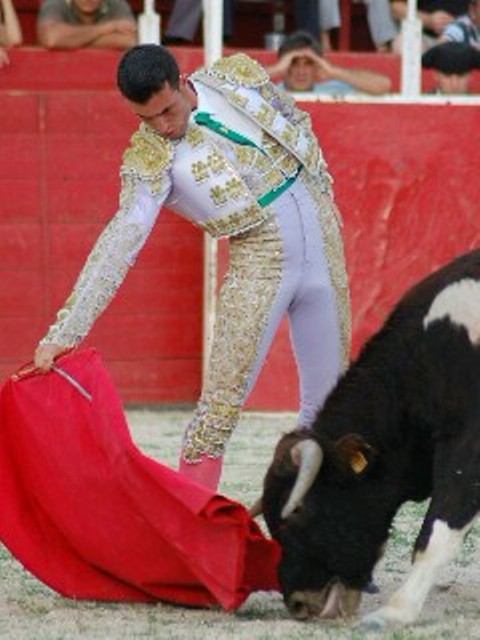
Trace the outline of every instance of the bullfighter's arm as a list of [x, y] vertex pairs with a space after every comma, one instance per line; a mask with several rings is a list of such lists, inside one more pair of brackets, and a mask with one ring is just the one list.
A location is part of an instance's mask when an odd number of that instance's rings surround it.
[[130, 174], [123, 177], [123, 184], [120, 199], [120, 209], [99, 237], [87, 260], [70, 296], [58, 313], [46, 336], [40, 341], [41, 345], [58, 345], [60, 352], [66, 348], [77, 345], [88, 333], [97, 317], [104, 311], [117, 291], [148, 237], [157, 218], [162, 204], [166, 198], [170, 189], [170, 180], [165, 177], [160, 188], [154, 194], [147, 184], [136, 176]]

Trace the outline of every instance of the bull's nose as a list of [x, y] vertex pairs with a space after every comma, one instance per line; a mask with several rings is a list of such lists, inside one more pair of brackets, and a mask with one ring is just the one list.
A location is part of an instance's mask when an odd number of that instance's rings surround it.
[[293, 593], [289, 598], [287, 602], [287, 606], [290, 613], [295, 619], [300, 620], [307, 620], [310, 616], [309, 609], [306, 602], [304, 601], [301, 593]]
[[296, 591], [291, 594], [286, 601], [287, 608], [293, 617], [298, 620], [306, 620], [311, 617], [319, 615], [325, 603], [325, 596], [323, 592], [309, 591]]

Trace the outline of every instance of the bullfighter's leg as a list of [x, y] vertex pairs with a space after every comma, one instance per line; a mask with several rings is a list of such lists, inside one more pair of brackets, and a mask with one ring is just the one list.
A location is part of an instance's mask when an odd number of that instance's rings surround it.
[[437, 519], [433, 524], [432, 532], [426, 548], [422, 551], [416, 551], [412, 568], [405, 582], [390, 598], [387, 605], [364, 617], [361, 622], [360, 627], [364, 630], [380, 630], [387, 626], [397, 624], [403, 625], [414, 622], [419, 615], [430, 590], [434, 583], [437, 572], [455, 557], [461, 547], [466, 534], [472, 526], [473, 521], [460, 530], [449, 527], [447, 523]]
[[[202, 395], [192, 420], [186, 431], [182, 452], [181, 471], [212, 488], [216, 488], [215, 480], [211, 481], [211, 473], [202, 482], [200, 470], [192, 468], [208, 459], [215, 462], [217, 471], [221, 468], [221, 459], [226, 444], [238, 422], [241, 410], [256, 380], [281, 320], [289, 308], [303, 279], [305, 257], [307, 250], [305, 244], [308, 239], [305, 217], [311, 216], [309, 208], [317, 209], [318, 205], [300, 179], [273, 204], [274, 215], [261, 226], [232, 239], [230, 246], [230, 264], [220, 296], [210, 360]], [[318, 320], [318, 330], [322, 331], [322, 323]], [[328, 211], [325, 215], [334, 215]]]
[[211, 352], [201, 397], [185, 434], [180, 463], [180, 472], [215, 490], [220, 477], [224, 448], [238, 422], [243, 405], [257, 377], [282, 317], [286, 312], [297, 281], [295, 256], [302, 253], [299, 246], [290, 253], [289, 246], [299, 235], [287, 238], [282, 220], [287, 218], [287, 210], [291, 204], [288, 192], [276, 201], [275, 214], [260, 226], [232, 239], [230, 245], [229, 267], [219, 297]]
[[[325, 246], [318, 210], [311, 207], [306, 209], [303, 218], [303, 228], [305, 236], [305, 253], [299, 285], [288, 311], [292, 341], [300, 379], [300, 403], [299, 426], [304, 427], [310, 426], [329, 393], [337, 381], [346, 364], [346, 357], [340, 321], [339, 300], [332, 282], [331, 271]], [[325, 206], [331, 206], [331, 202], [325, 197]]]

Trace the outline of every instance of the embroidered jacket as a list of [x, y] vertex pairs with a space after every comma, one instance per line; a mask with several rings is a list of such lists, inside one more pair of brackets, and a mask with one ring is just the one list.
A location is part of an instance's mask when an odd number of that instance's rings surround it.
[[303, 167], [311, 184], [322, 193], [330, 193], [331, 182], [308, 115], [296, 108], [293, 99], [277, 89], [261, 66], [244, 54], [235, 54], [193, 74], [192, 80], [222, 94], [229, 103], [257, 125], [262, 130], [262, 152], [234, 144], [234, 155], [225, 153], [224, 146], [197, 124], [190, 124], [183, 139], [173, 141], [166, 139], [145, 124], [140, 125], [125, 153], [120, 173], [122, 181], [119, 211], [107, 226], [94, 247], [78, 279], [73, 291], [42, 342], [73, 346], [81, 341], [114, 295], [144, 244], [164, 204], [215, 237], [235, 235], [261, 223], [273, 214], [270, 206], [261, 207], [258, 200], [265, 188], [272, 190]]

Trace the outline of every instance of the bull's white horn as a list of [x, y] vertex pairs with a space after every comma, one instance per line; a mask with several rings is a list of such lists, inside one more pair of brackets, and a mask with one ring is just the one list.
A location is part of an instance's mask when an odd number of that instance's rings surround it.
[[300, 442], [291, 449], [292, 458], [298, 457], [300, 461], [299, 469], [295, 484], [285, 505], [281, 513], [283, 519], [287, 518], [297, 508], [312, 485], [317, 475], [323, 460], [323, 453], [319, 444], [315, 440], [308, 439]]
[[254, 503], [250, 508], [249, 511], [249, 515], [253, 518], [254, 518], [262, 514], [263, 512], [262, 498], [260, 496]]

